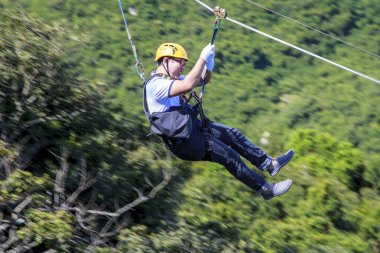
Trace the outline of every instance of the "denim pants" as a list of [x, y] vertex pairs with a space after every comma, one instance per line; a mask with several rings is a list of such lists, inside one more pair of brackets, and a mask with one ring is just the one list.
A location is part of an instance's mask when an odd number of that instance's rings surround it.
[[185, 142], [180, 142], [168, 146], [172, 153], [181, 159], [193, 161], [209, 161], [218, 163], [222, 165], [235, 177], [253, 190], [258, 191], [266, 181], [263, 177], [252, 170], [244, 163], [240, 156], [245, 158], [258, 168], [261, 169], [270, 163], [271, 159], [267, 154], [251, 142], [238, 130], [221, 124], [209, 121], [206, 127], [202, 129], [201, 127], [197, 128], [193, 135]]

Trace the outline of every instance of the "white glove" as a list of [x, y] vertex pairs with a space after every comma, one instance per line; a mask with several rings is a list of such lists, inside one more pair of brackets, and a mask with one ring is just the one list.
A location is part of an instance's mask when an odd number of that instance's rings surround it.
[[207, 72], [208, 71], [212, 71], [212, 70], [214, 66], [214, 57], [213, 57], [210, 59], [209, 60], [206, 65]]
[[215, 45], [211, 45], [211, 43], [209, 43], [202, 51], [200, 57], [201, 58], [206, 61], [206, 65], [211, 59], [211, 58], [213, 59], [215, 55]]

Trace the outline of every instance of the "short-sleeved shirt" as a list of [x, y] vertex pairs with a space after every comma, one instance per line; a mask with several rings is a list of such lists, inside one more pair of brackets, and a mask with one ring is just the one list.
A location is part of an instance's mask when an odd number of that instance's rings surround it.
[[[159, 112], [163, 112], [168, 111], [170, 107], [175, 106], [181, 106], [181, 100], [180, 96], [170, 97], [170, 92], [173, 84], [175, 80], [166, 79], [165, 77], [156, 76], [149, 81], [146, 86], [146, 97], [148, 108], [150, 113]], [[182, 76], [178, 79], [183, 80], [184, 76]]]

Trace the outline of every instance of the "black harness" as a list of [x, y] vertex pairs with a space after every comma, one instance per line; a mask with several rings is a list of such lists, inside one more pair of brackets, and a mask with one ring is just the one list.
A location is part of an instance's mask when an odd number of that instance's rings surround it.
[[163, 139], [166, 144], [173, 145], [179, 142], [184, 142], [188, 140], [192, 134], [196, 129], [199, 122], [197, 115], [199, 114], [197, 110], [189, 104], [181, 99], [181, 103], [180, 106], [176, 106], [170, 107], [168, 111], [162, 112], [156, 112], [150, 113], [147, 102], [146, 91], [146, 87], [151, 80], [156, 77], [162, 77], [164, 78], [168, 76], [161, 74], [154, 74], [148, 79], [143, 83], [143, 101], [144, 111], [146, 116], [150, 123], [152, 133], [156, 134]]

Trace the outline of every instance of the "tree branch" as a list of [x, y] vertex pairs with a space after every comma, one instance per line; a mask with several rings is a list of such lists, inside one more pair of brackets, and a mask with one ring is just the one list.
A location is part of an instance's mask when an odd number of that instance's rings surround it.
[[0, 161], [0, 168], [4, 168], [5, 173], [5, 177], [6, 179], [10, 176], [11, 172], [11, 167], [9, 161], [10, 160], [6, 157], [2, 157]]
[[17, 206], [17, 207], [13, 209], [12, 218], [13, 220], [14, 218], [14, 220], [18, 218], [18, 214], [27, 206], [31, 203], [32, 199], [32, 198], [30, 195], [28, 196], [18, 205]]
[[19, 253], [23, 253], [28, 251], [34, 247], [38, 246], [40, 243], [36, 241], [32, 240], [33, 239], [29, 236], [23, 240], [21, 244], [20, 244], [15, 248], [11, 251], [9, 252]]
[[[167, 171], [163, 171], [164, 179], [156, 186], [150, 191], [148, 195], [142, 195], [141, 191], [138, 191], [139, 197], [130, 203], [120, 208], [115, 212], [110, 212], [94, 210], [83, 210], [83, 213], [113, 217], [119, 217], [126, 212], [138, 205], [147, 201], [152, 198], [154, 198], [156, 194], [166, 186], [169, 182], [171, 178], [171, 174]], [[61, 207], [60, 209], [76, 211], [82, 211], [78, 209], [80, 208], [74, 207]]]
[[9, 232], [8, 240], [0, 246], [0, 252], [4, 252], [16, 242], [21, 240], [16, 236], [16, 229], [18, 229], [14, 226], [12, 226]]
[[96, 176], [88, 180], [87, 179], [87, 171], [86, 167], [87, 167], [86, 161], [83, 157], [81, 160], [81, 166], [82, 168], [81, 173], [81, 177], [79, 185], [77, 189], [72, 193], [70, 197], [66, 200], [65, 205], [70, 206], [78, 197], [81, 193], [93, 185], [97, 181], [97, 177]]
[[55, 207], [59, 207], [61, 198], [63, 196], [65, 183], [67, 176], [69, 168], [69, 166], [67, 160], [69, 155], [69, 151], [65, 148], [62, 148], [62, 157], [60, 157], [61, 162], [61, 166], [57, 173], [54, 186], [54, 193], [53, 206]]
[[109, 237], [111, 237], [117, 235], [123, 227], [125, 227], [131, 220], [131, 218], [129, 217], [125, 217], [120, 224], [117, 224], [115, 229], [113, 231], [109, 232], [106, 229], [103, 233], [103, 228], [101, 232], [100, 231], [100, 236], [104, 238]]

